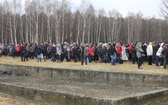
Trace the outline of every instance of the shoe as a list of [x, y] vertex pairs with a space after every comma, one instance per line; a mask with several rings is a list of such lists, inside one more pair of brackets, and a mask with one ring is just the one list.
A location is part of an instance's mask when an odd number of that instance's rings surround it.
[[138, 69], [144, 69], [142, 67], [138, 67]]
[[159, 67], [162, 69], [165, 67], [161, 66]]

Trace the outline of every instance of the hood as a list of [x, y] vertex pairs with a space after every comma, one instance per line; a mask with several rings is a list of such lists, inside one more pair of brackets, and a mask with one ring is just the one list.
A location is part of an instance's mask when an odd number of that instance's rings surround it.
[[143, 43], [140, 42], [138, 42], [136, 46], [136, 47], [140, 47], [138, 46]]
[[164, 43], [161, 43], [160, 47], [163, 47]]
[[152, 42], [149, 42], [149, 45], [152, 45]]

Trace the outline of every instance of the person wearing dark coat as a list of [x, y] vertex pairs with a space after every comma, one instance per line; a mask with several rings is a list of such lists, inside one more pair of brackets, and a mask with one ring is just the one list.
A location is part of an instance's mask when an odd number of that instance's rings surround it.
[[108, 50], [108, 52], [111, 58], [111, 65], [115, 65], [116, 61], [116, 53], [115, 42], [113, 45], [112, 44]]
[[16, 55], [16, 50], [14, 44], [12, 47], [12, 52], [11, 50], [12, 54], [12, 57], [15, 57]]
[[144, 54], [144, 56], [142, 58], [142, 63], [145, 61], [147, 61], [147, 52], [146, 51], [147, 47], [146, 43], [142, 43], [142, 47]]
[[100, 61], [103, 62], [103, 50], [102, 46], [99, 46], [97, 50], [98, 57], [102, 60]]
[[78, 60], [78, 48], [77, 44], [74, 48], [74, 62], [77, 62]]
[[32, 43], [30, 46], [30, 58], [33, 59], [34, 59], [35, 53], [35, 45]]
[[56, 62], [56, 45], [53, 45], [51, 49], [51, 61], [52, 63]]
[[132, 62], [134, 65], [137, 60], [136, 54], [136, 50], [135, 46], [133, 46], [132, 51]]
[[21, 57], [21, 61], [25, 61], [25, 59], [28, 60], [28, 57], [26, 57], [26, 49], [25, 45], [21, 45], [20, 50]]
[[44, 62], [46, 62], [47, 54], [47, 50], [44, 48], [42, 48], [42, 51]]
[[42, 50], [39, 45], [38, 47], [37, 45], [35, 52], [36, 50], [37, 58], [37, 62], [41, 62], [42, 54]]

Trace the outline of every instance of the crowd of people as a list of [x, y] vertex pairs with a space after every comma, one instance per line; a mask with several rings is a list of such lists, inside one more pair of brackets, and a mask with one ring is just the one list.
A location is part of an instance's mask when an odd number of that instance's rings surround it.
[[70, 44], [66, 42], [62, 44], [57, 44], [49, 43], [45, 42], [39, 45], [35, 43], [29, 43], [31, 44], [26, 43], [20, 44], [11, 44], [4, 45], [0, 44], [0, 56], [4, 55], [5, 56], [17, 57], [21, 57], [21, 61], [27, 61], [36, 58], [38, 62], [42, 62], [43, 59], [45, 63], [47, 61], [45, 60], [50, 60], [51, 63], [58, 62], [60, 63], [65, 61], [68, 62], [78, 62], [80, 61], [82, 65], [86, 66], [88, 63], [92, 63], [92, 61], [99, 61], [102, 63], [111, 63], [111, 65], [122, 64], [126, 61], [132, 61], [133, 64], [137, 63], [139, 69], [142, 69], [142, 66], [143, 62], [147, 61], [149, 66], [150, 65], [155, 64], [155, 65], [161, 67], [159, 68], [163, 68], [165, 62], [168, 62], [168, 43], [161, 43], [149, 42], [149, 44], [139, 42], [135, 43], [134, 43], [125, 44], [121, 41], [118, 42], [101, 43], [79, 44], [75, 43], [75, 42]]

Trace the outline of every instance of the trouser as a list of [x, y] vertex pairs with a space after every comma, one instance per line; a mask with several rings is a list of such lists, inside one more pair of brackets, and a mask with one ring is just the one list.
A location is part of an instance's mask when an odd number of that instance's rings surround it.
[[70, 52], [68, 51], [66, 55], [66, 59], [68, 63], [69, 62], [71, 61]]
[[46, 60], [47, 56], [45, 55], [43, 55], [44, 62], [46, 62]]
[[74, 62], [77, 62], [78, 61], [78, 57], [76, 53], [74, 56]]
[[148, 56], [148, 65], [152, 65], [152, 56]]
[[84, 57], [82, 55], [80, 59], [81, 59], [81, 65], [85, 64], [84, 63]]
[[136, 60], [136, 57], [133, 57], [132, 59], [132, 63], [135, 64]]
[[87, 57], [89, 58], [89, 62], [92, 63], [92, 56], [90, 55]]
[[24, 53], [21, 53], [21, 61], [24, 61]]
[[34, 52], [30, 52], [30, 58], [33, 59], [34, 59], [35, 53]]
[[47, 53], [47, 59], [51, 59], [51, 53]]
[[141, 57], [139, 57], [138, 60], [138, 68], [140, 68], [141, 67], [143, 62], [143, 58]]
[[88, 56], [85, 55], [84, 59], [85, 63], [86, 66], [88, 61]]
[[111, 65], [115, 65], [116, 59], [117, 58], [113, 55], [109, 56], [111, 57]]
[[159, 58], [160, 57], [156, 56], [155, 61], [156, 66], [159, 66], [159, 63], [158, 65], [159, 61]]
[[156, 54], [153, 54], [152, 59], [152, 63], [155, 63], [156, 61]]
[[41, 62], [41, 54], [37, 54], [37, 62]]
[[162, 56], [160, 59], [160, 66], [163, 66], [164, 62], [164, 58]]
[[51, 53], [51, 61], [54, 62], [56, 61], [56, 57], [55, 53]]
[[57, 62], [60, 61], [58, 62], [62, 62], [61, 55], [57, 55]]

